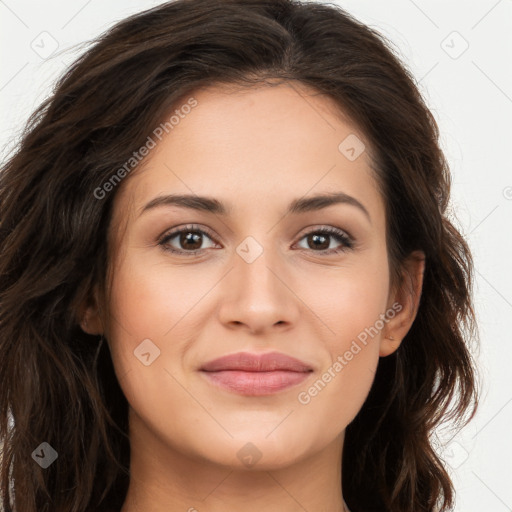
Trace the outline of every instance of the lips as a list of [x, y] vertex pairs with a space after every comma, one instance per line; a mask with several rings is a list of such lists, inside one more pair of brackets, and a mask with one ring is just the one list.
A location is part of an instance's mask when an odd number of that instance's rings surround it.
[[303, 382], [313, 372], [313, 368], [306, 363], [290, 356], [276, 352], [261, 354], [253, 354], [245, 352], [241, 352], [213, 360], [205, 364], [199, 369], [209, 382], [217, 386], [242, 395], [256, 396], [273, 394]]

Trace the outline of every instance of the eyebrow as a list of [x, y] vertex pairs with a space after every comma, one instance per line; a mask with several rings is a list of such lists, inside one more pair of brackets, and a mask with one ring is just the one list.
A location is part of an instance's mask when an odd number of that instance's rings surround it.
[[[194, 195], [183, 195], [171, 194], [156, 197], [150, 201], [142, 208], [139, 216], [148, 211], [158, 207], [167, 206], [176, 206], [210, 213], [224, 216], [229, 215], [232, 209], [216, 199], [211, 197]], [[365, 206], [355, 198], [342, 192], [335, 193], [326, 193], [304, 198], [296, 199], [289, 204], [286, 215], [304, 213], [323, 209], [336, 204], [345, 204], [353, 206], [362, 211], [371, 223], [371, 218], [369, 213]]]

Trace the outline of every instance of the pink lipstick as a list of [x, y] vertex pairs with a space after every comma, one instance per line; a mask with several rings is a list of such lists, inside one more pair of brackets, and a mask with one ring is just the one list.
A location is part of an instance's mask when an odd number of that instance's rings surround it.
[[261, 354], [253, 354], [246, 352], [240, 352], [213, 360], [203, 365], [200, 369], [203, 375], [213, 384], [236, 393], [249, 396], [260, 396], [273, 394], [303, 382], [309, 376], [313, 369], [310, 365], [290, 356], [276, 352]]

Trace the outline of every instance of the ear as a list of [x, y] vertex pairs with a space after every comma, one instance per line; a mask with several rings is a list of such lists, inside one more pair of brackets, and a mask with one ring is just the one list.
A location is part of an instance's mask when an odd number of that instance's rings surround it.
[[390, 294], [387, 311], [396, 313], [393, 316], [386, 314], [390, 319], [389, 319], [384, 330], [384, 336], [380, 343], [380, 348], [379, 355], [382, 357], [388, 356], [397, 350], [405, 336], [411, 327], [418, 311], [423, 283], [423, 278], [425, 267], [425, 254], [421, 251], [414, 251], [410, 255], [404, 262], [400, 282], [395, 285]]
[[83, 331], [92, 335], [99, 335], [104, 334], [103, 325], [100, 312], [101, 312], [98, 287], [95, 285], [92, 291], [80, 305], [78, 309], [79, 311], [79, 324]]

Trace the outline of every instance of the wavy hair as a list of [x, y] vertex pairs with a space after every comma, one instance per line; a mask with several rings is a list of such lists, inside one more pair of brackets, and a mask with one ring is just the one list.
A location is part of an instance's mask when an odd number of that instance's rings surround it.
[[[469, 344], [477, 332], [471, 296], [473, 266], [470, 250], [447, 214], [450, 188], [449, 168], [439, 144], [438, 127], [413, 78], [390, 43], [376, 31], [356, 20], [337, 5], [289, 0], [177, 0], [127, 18], [103, 34], [62, 76], [50, 97], [30, 116], [19, 144], [0, 171], [0, 439], [4, 440], [0, 467], [1, 501], [5, 512], [75, 512], [119, 510], [125, 500], [129, 479], [128, 405], [116, 379], [110, 355], [103, 338], [86, 334], [78, 327], [77, 306], [89, 297], [95, 284], [106, 290], [109, 261], [108, 229], [118, 186], [99, 200], [98, 190], [133, 154], [181, 97], [200, 87], [223, 83], [252, 87], [275, 79], [285, 82], [297, 81], [331, 98], [362, 131], [375, 149], [376, 175], [386, 206], [387, 240], [391, 274], [397, 279], [406, 256], [419, 249], [426, 255], [423, 291], [416, 319], [397, 352], [380, 360], [371, 392], [355, 420], [347, 427], [343, 455], [343, 494], [352, 512], [375, 510], [395, 512], [447, 511], [454, 502], [453, 483], [432, 442], [432, 434], [444, 420], [463, 425], [473, 416], [478, 402], [476, 371]], [[33, 461], [33, 451], [44, 441], [57, 450], [59, 460], [45, 470]]]

